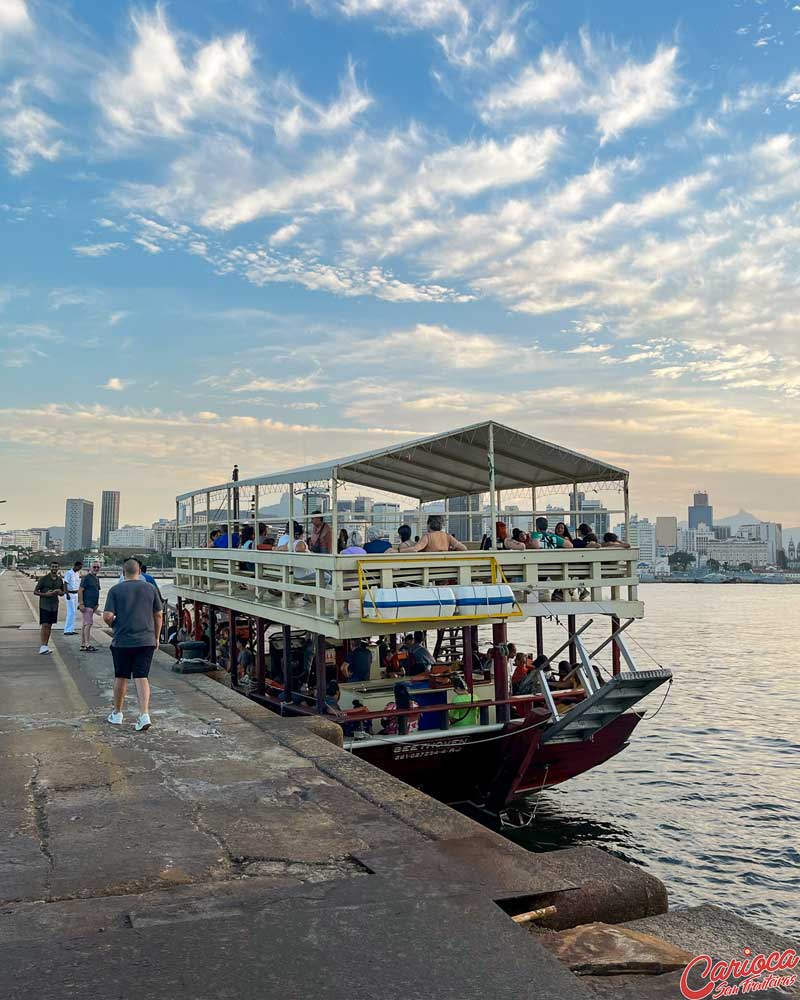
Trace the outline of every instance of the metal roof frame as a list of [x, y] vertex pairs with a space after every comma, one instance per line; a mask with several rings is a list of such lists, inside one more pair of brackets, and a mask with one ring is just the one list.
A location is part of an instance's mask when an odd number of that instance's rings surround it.
[[268, 475], [196, 490], [180, 495], [177, 500], [185, 500], [198, 493], [253, 486], [286, 485], [336, 479], [398, 495], [412, 497], [422, 502], [487, 492], [489, 488], [489, 456], [493, 439], [495, 489], [502, 490], [592, 482], [627, 481], [629, 474], [626, 470], [492, 421], [486, 421], [461, 428], [358, 454]]

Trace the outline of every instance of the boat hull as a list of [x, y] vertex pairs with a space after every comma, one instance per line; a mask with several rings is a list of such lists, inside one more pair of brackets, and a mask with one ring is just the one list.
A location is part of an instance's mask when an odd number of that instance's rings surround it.
[[516, 725], [512, 723], [490, 737], [480, 732], [461, 733], [456, 730], [411, 741], [389, 740], [377, 745], [371, 742], [364, 746], [354, 743], [351, 750], [355, 755], [407, 783], [446, 803], [475, 801], [499, 810], [520, 796], [558, 784], [601, 765], [624, 749], [641, 716], [635, 713], [626, 712], [595, 734], [592, 739], [541, 744], [542, 727], [533, 728], [528, 720]]

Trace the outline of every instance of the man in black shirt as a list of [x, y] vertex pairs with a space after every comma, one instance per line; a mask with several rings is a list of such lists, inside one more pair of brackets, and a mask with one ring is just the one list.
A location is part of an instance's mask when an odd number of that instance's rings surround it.
[[40, 654], [51, 654], [49, 643], [52, 625], [56, 623], [58, 616], [58, 598], [64, 596], [64, 582], [60, 574], [60, 567], [58, 562], [51, 562], [49, 574], [39, 579], [33, 595], [39, 597], [40, 617]]

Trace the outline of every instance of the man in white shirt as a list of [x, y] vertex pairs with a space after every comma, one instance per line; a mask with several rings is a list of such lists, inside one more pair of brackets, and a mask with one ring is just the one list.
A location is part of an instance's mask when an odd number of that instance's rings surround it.
[[81, 561], [76, 561], [71, 569], [64, 574], [64, 585], [66, 601], [66, 617], [63, 634], [66, 636], [75, 635], [75, 622], [81, 578], [80, 572], [83, 565]]

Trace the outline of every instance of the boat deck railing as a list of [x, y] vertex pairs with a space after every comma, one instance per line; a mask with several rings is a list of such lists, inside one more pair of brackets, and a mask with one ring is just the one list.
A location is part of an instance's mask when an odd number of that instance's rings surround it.
[[[644, 612], [637, 595], [637, 549], [578, 549], [440, 553], [391, 553], [373, 556], [348, 556], [254, 550], [207, 548], [178, 548], [172, 551], [176, 559], [176, 588], [180, 596], [340, 639], [402, 631], [406, 628], [437, 628], [437, 619], [406, 618], [376, 621], [363, 617], [360, 580], [366, 573], [378, 588], [490, 585], [503, 578], [513, 588], [524, 618], [562, 613], [603, 614], [640, 618]], [[486, 622], [502, 620], [487, 613]], [[560, 603], [551, 600], [555, 594], [562, 599]]]

